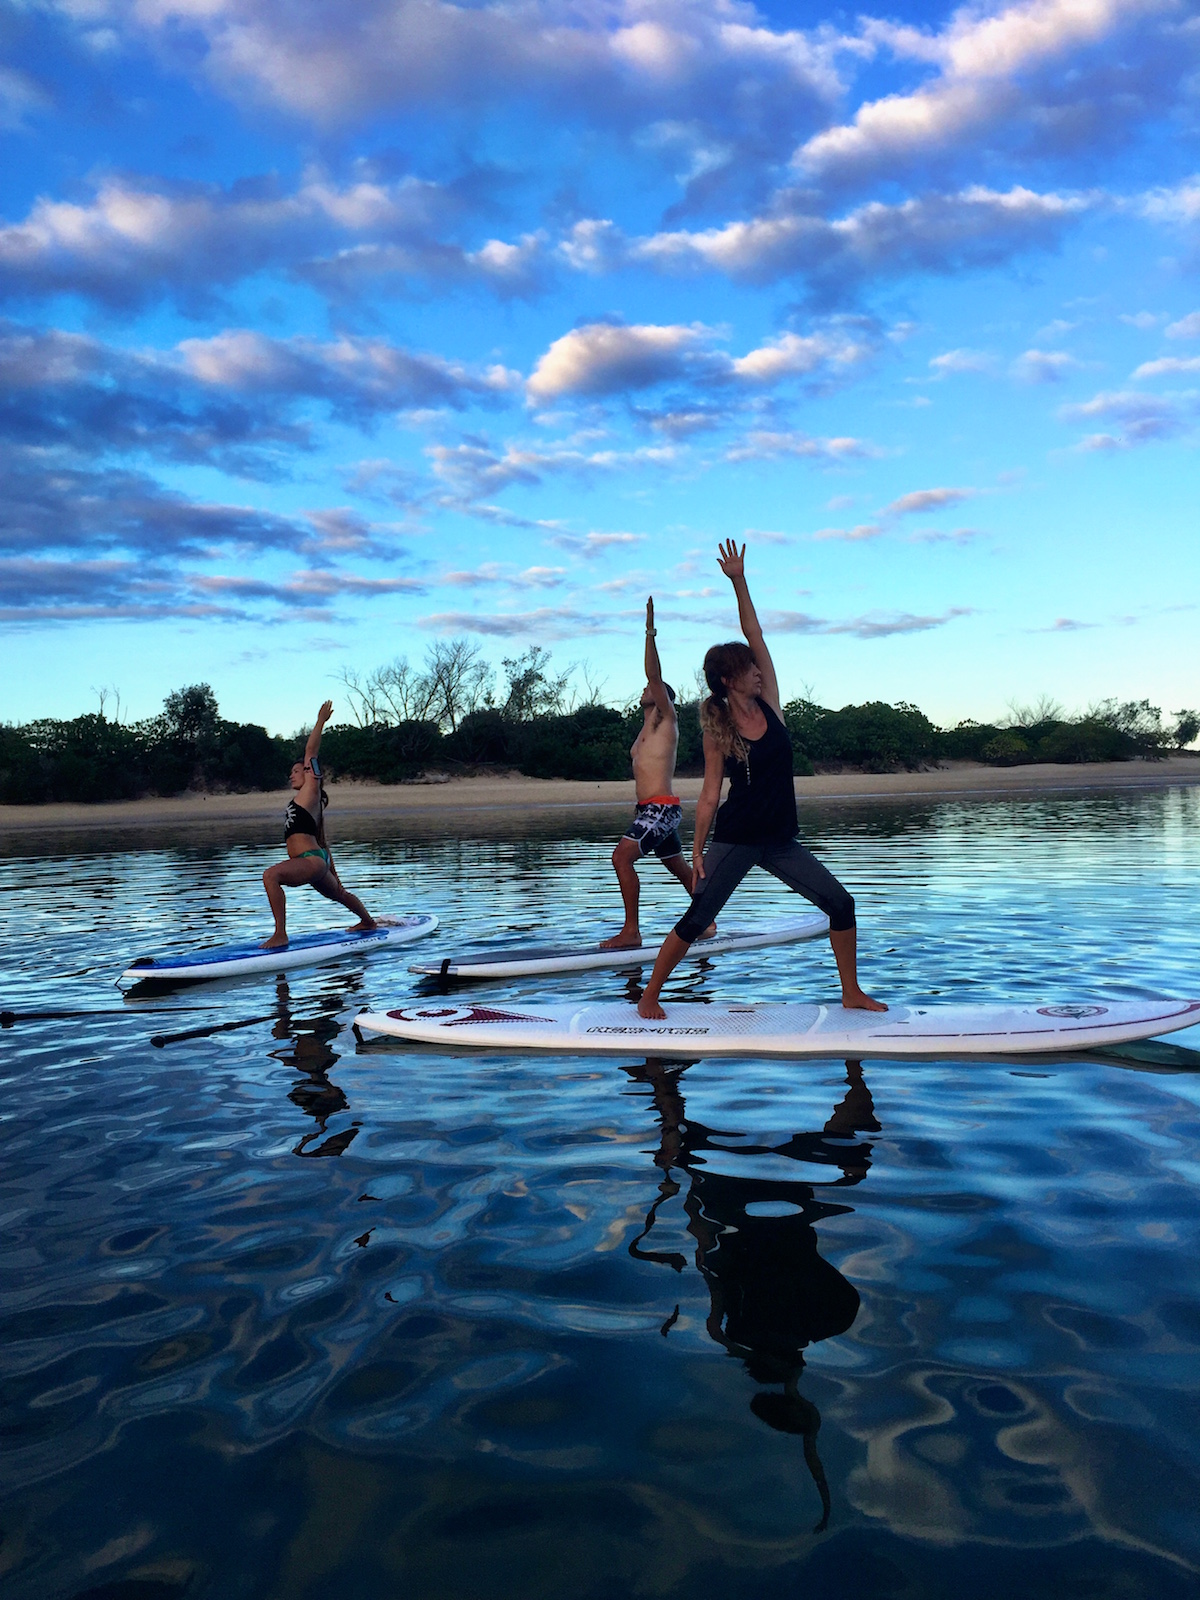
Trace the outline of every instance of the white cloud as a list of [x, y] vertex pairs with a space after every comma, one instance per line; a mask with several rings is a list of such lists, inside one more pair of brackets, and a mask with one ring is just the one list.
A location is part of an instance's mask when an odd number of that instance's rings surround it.
[[499, 563], [487, 562], [474, 569], [444, 572], [438, 582], [447, 587], [471, 587], [503, 586], [518, 590], [539, 589], [561, 587], [567, 569], [561, 567], [531, 566], [519, 572], [506, 569]]
[[609, 532], [592, 531], [585, 535], [577, 535], [564, 532], [552, 535], [549, 542], [586, 559], [593, 559], [608, 549], [631, 546], [645, 541], [646, 535], [623, 531]]
[[[1059, 64], [1175, 8], [1170, 0], [1027, 0], [990, 16], [962, 6], [940, 34], [925, 34], [914, 28], [871, 21], [866, 24], [867, 38], [889, 47], [895, 55], [936, 64], [939, 75], [913, 92], [889, 95], [860, 106], [851, 122], [816, 133], [795, 155], [798, 168], [829, 183], [891, 175], [916, 160], [955, 157], [965, 150], [976, 152], [994, 136], [1010, 141], [1017, 130], [1052, 138]], [[1077, 104], [1106, 94], [1102, 69], [1090, 84], [1085, 70], [1075, 68], [1082, 81], [1072, 85]], [[1111, 88], [1107, 97], [1121, 105]]]
[[860, 361], [872, 352], [870, 346], [847, 338], [839, 338], [825, 334], [803, 336], [788, 332], [781, 335], [743, 356], [732, 361], [731, 370], [736, 377], [751, 383], [770, 384], [791, 376], [807, 375], [827, 363], [845, 367]]
[[583, 612], [569, 606], [539, 608], [521, 613], [473, 613], [460, 611], [437, 613], [421, 618], [419, 624], [423, 628], [445, 634], [473, 633], [492, 637], [567, 640], [582, 636], [625, 631], [625, 624], [618, 620], [598, 617], [594, 612]]
[[879, 537], [884, 531], [883, 525], [876, 523], [866, 523], [847, 528], [829, 527], [818, 530], [812, 536], [813, 540], [824, 541], [860, 542]]
[[1150, 191], [1141, 197], [1139, 208], [1144, 216], [1153, 221], [1170, 224], [1190, 224], [1200, 220], [1200, 176], [1194, 176], [1173, 186], [1160, 187]]
[[995, 371], [995, 358], [986, 352], [963, 348], [955, 348], [930, 359], [928, 365], [938, 379], [965, 374], [987, 374]]
[[877, 456], [883, 453], [866, 441], [852, 437], [813, 438], [801, 432], [759, 429], [750, 431], [739, 441], [729, 447], [725, 453], [725, 459], [733, 462], [790, 458], [812, 459], [831, 463]]
[[1200, 337], [1200, 311], [1195, 311], [1168, 325], [1165, 331], [1167, 337], [1175, 339]]
[[540, 358], [526, 386], [534, 400], [550, 400], [566, 395], [605, 396], [642, 388], [683, 376], [699, 355], [706, 353], [711, 334], [703, 325], [681, 326], [638, 325], [632, 326], [595, 323], [575, 329], [554, 341]]
[[887, 517], [899, 517], [927, 512], [957, 505], [976, 494], [976, 489], [963, 487], [935, 487], [906, 493], [885, 506], [881, 515]]
[[1194, 411], [1195, 395], [1156, 396], [1134, 391], [1103, 391], [1084, 403], [1064, 407], [1060, 412], [1063, 419], [1085, 421], [1098, 420], [1117, 425], [1121, 432], [1102, 432], [1090, 435], [1082, 440], [1078, 448], [1085, 451], [1109, 452], [1127, 449], [1135, 445], [1164, 440], [1185, 431], [1190, 425], [1190, 412]]
[[1013, 376], [1024, 382], [1039, 384], [1059, 382], [1067, 373], [1080, 369], [1081, 363], [1066, 352], [1031, 348], [1013, 361], [1011, 369]]
[[1132, 377], [1136, 380], [1168, 376], [1200, 373], [1200, 357], [1183, 358], [1173, 357], [1163, 357], [1143, 363], [1133, 372]]
[[14, 131], [22, 128], [31, 114], [48, 108], [50, 104], [49, 98], [34, 80], [20, 70], [10, 66], [0, 65], [0, 130]]
[[889, 613], [876, 612], [840, 621], [832, 621], [803, 613], [784, 611], [766, 612], [763, 627], [772, 632], [832, 635], [848, 635], [866, 640], [871, 640], [899, 635], [929, 631], [962, 617], [974, 614], [973, 607], [953, 607], [939, 614]]
[[[1019, 185], [1002, 192], [976, 184], [955, 193], [930, 193], [893, 204], [872, 200], [841, 218], [831, 219], [802, 208], [814, 198], [803, 191], [780, 191], [767, 215], [704, 230], [664, 232], [626, 244], [620, 258], [669, 270], [715, 269], [741, 281], [764, 283], [795, 274], [806, 274], [829, 295], [841, 294], [867, 278], [897, 277], [916, 271], [948, 272], [965, 265], [984, 265], [1002, 261], [1027, 248], [1052, 244], [1064, 227], [1097, 203], [1095, 197], [1036, 192]], [[610, 261], [615, 240], [610, 236]]]

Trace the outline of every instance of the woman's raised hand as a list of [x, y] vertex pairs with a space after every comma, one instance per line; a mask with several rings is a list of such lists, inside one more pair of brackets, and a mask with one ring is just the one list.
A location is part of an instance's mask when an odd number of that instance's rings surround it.
[[333, 704], [331, 700], [326, 700], [322, 705], [318, 713], [317, 720], [317, 726], [322, 727], [330, 720], [333, 710]]
[[723, 573], [732, 580], [744, 576], [744, 556], [746, 547], [743, 543], [740, 553], [735, 540], [730, 539], [721, 543], [719, 547], [718, 563]]

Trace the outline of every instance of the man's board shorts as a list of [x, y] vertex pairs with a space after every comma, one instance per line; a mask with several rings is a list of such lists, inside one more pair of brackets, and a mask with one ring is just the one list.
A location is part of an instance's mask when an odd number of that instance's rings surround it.
[[642, 857], [652, 853], [664, 860], [684, 853], [678, 829], [682, 819], [682, 807], [678, 796], [662, 795], [637, 804], [634, 819], [623, 837], [636, 841]]

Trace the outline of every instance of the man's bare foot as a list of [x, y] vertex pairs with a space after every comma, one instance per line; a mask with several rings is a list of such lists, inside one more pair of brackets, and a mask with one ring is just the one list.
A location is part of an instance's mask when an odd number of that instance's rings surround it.
[[285, 947], [288, 943], [288, 937], [286, 933], [276, 932], [266, 941], [259, 947], [265, 950]]
[[368, 917], [359, 921], [350, 927], [349, 931], [370, 931], [375, 929], [378, 925], [374, 919]]
[[639, 929], [623, 928], [618, 934], [609, 939], [600, 942], [599, 948], [606, 949], [640, 948], [642, 944], [642, 938]]
[[875, 1012], [886, 1012], [889, 1008], [883, 1003], [878, 1001], [867, 995], [861, 989], [849, 993], [843, 992], [842, 1003], [843, 1009], [858, 1009]]
[[638, 1015], [647, 1020], [664, 1020], [666, 1013], [656, 999], [643, 995], [637, 1006]]

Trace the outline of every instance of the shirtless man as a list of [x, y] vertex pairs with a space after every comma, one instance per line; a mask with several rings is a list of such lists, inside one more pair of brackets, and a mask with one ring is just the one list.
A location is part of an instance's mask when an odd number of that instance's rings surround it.
[[612, 860], [623, 896], [625, 921], [620, 933], [602, 943], [602, 948], [639, 947], [642, 943], [639, 921], [640, 888], [635, 863], [652, 852], [690, 893], [693, 887], [693, 871], [685, 856], [678, 830], [682, 817], [680, 799], [672, 792], [678, 740], [678, 726], [673, 691], [663, 680], [655, 639], [653, 600], [651, 596], [646, 607], [645, 669], [647, 682], [640, 701], [645, 721], [631, 749], [636, 791], [636, 817], [613, 851]]

